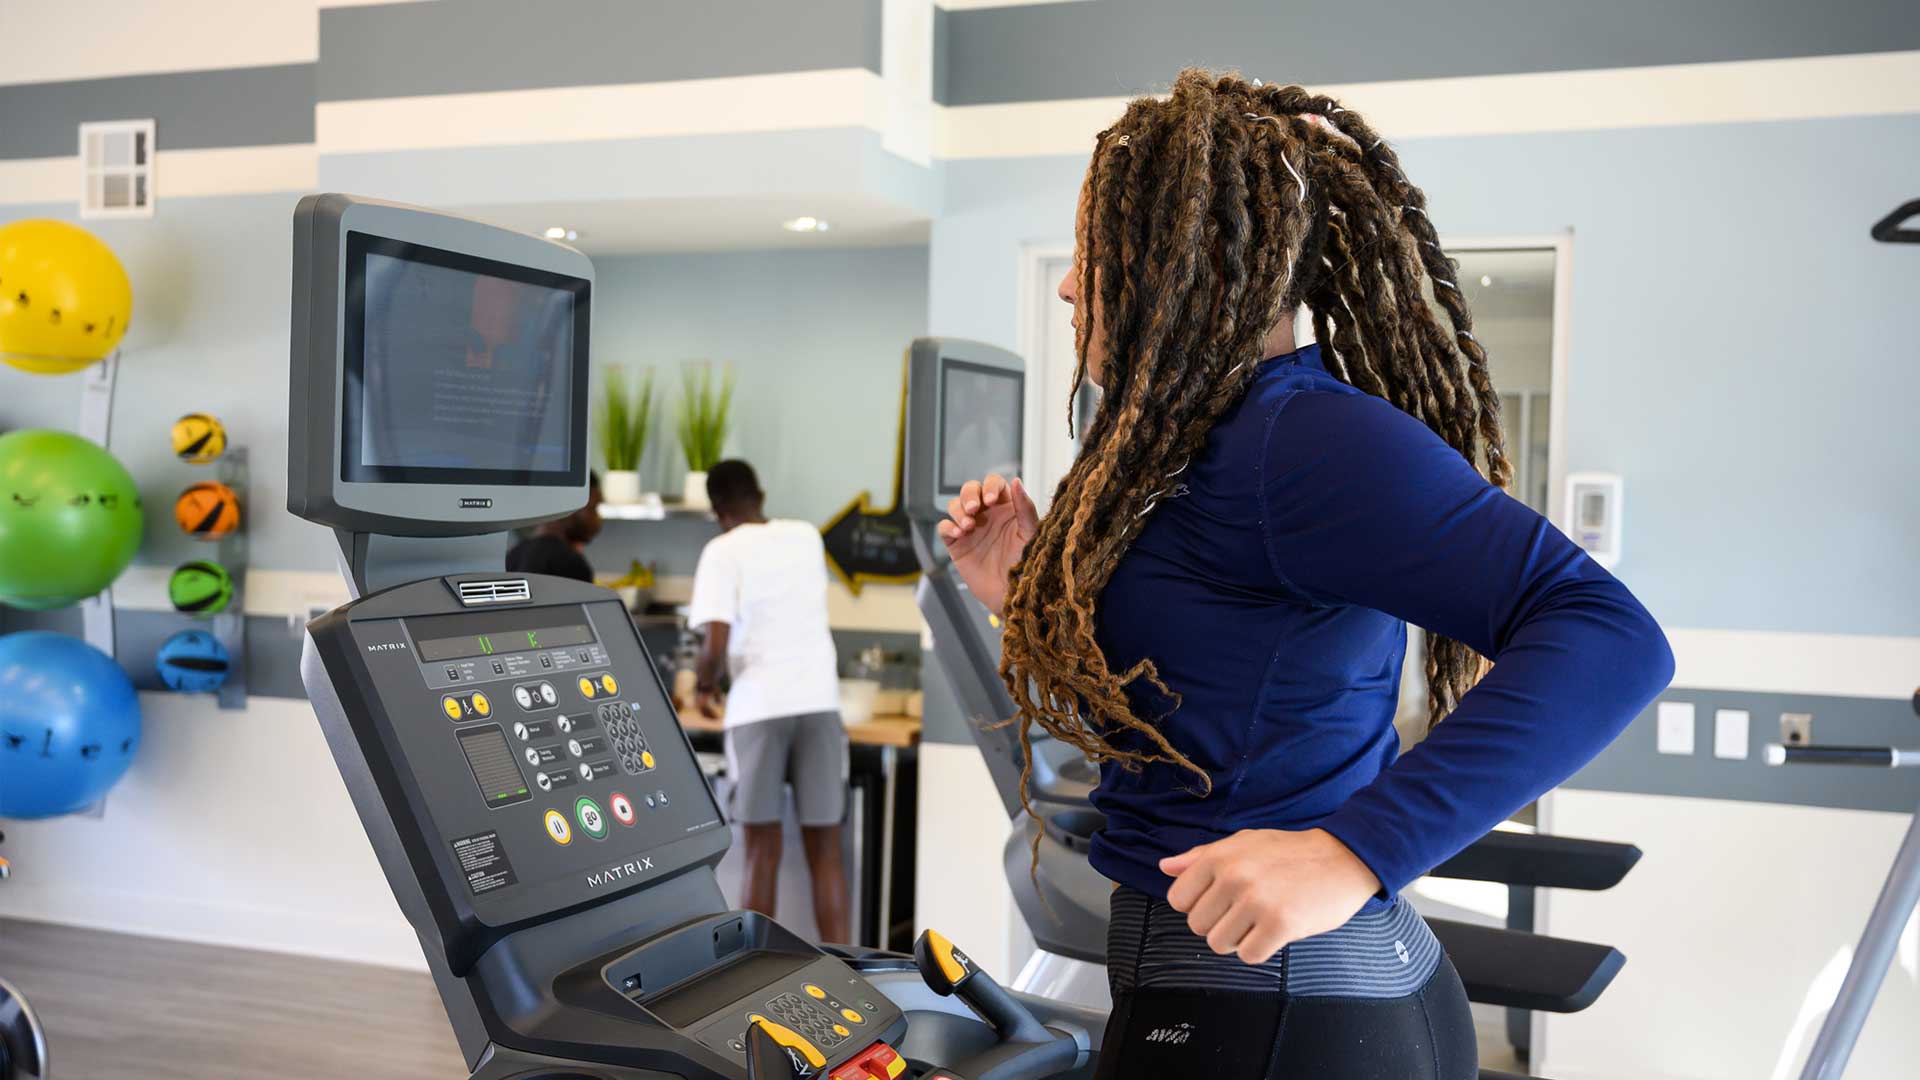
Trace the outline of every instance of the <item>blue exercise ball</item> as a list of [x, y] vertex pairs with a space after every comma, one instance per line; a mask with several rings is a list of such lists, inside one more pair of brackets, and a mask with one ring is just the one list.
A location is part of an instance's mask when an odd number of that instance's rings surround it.
[[158, 677], [171, 689], [183, 692], [211, 692], [219, 689], [228, 677], [230, 662], [228, 650], [218, 638], [209, 632], [195, 629], [178, 632], [163, 642], [155, 659]]
[[24, 631], [0, 637], [0, 817], [29, 819], [55, 816], [80, 810], [99, 801], [130, 767], [140, 743], [141, 718], [137, 695], [127, 675], [111, 658], [79, 639], [47, 631]]

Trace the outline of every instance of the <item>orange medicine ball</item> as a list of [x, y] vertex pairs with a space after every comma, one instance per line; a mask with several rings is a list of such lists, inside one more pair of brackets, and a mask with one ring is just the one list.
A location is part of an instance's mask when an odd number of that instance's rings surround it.
[[181, 493], [175, 504], [176, 520], [183, 531], [198, 539], [215, 540], [233, 533], [240, 525], [240, 508], [238, 496], [231, 488], [221, 482], [207, 481], [194, 484]]

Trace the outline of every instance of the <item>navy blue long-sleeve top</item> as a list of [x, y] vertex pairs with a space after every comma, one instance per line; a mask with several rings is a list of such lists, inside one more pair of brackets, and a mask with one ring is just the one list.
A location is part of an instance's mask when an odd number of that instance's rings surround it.
[[[1098, 600], [1098, 639], [1113, 671], [1149, 657], [1180, 700], [1177, 710], [1143, 679], [1128, 689], [1135, 715], [1160, 718], [1162, 734], [1213, 779], [1209, 795], [1188, 770], [1160, 762], [1136, 771], [1106, 763], [1093, 801], [1108, 820], [1091, 845], [1093, 865], [1111, 879], [1160, 897], [1171, 885], [1158, 860], [1247, 828], [1326, 829], [1349, 847], [1384, 885], [1371, 909], [1578, 770], [1618, 735], [1671, 679], [1673, 659], [1661, 630], [1628, 590], [1534, 511], [1491, 485], [1419, 420], [1330, 376], [1315, 345], [1266, 361], [1250, 391], [1216, 426], [1184, 475], [1185, 493], [1162, 498]], [[1402, 756], [1393, 724], [1409, 622], [1462, 641], [1496, 663], [1426, 740]], [[1129, 732], [1116, 745], [1151, 753], [1145, 739]]]

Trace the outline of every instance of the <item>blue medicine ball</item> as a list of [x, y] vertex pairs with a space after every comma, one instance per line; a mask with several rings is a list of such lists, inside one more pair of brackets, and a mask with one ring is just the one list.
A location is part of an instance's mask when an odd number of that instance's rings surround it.
[[26, 631], [0, 637], [0, 817], [25, 818], [49, 817], [80, 810], [99, 801], [130, 767], [140, 742], [141, 718], [137, 695], [127, 675], [112, 659], [79, 639], [45, 631]]
[[162, 645], [156, 657], [156, 667], [159, 678], [171, 689], [184, 692], [210, 692], [219, 689], [228, 678], [230, 654], [217, 637], [205, 630], [186, 630], [175, 634]]

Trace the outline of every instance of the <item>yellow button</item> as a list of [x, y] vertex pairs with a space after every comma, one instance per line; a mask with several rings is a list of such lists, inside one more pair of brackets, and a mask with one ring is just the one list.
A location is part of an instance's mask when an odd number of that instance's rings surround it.
[[477, 692], [471, 698], [472, 706], [477, 713], [483, 717], [490, 714], [490, 702], [484, 693]]
[[462, 706], [457, 698], [449, 696], [443, 699], [443, 708], [447, 716], [453, 720], [459, 720], [462, 715]]
[[808, 995], [816, 999], [824, 999], [826, 995], [825, 991], [815, 985], [807, 984], [803, 988]]
[[643, 766], [647, 769], [651, 769], [655, 767], [655, 760], [650, 751], [643, 751], [641, 757]]
[[548, 810], [545, 815], [545, 826], [552, 840], [561, 845], [570, 845], [571, 837], [571, 827], [564, 816], [555, 810]]
[[586, 698], [591, 699], [596, 696], [596, 689], [593, 681], [583, 676], [578, 681], [578, 687], [582, 695]]
[[861, 1014], [850, 1008], [841, 1009], [841, 1015], [850, 1022], [856, 1024], [864, 1024], [864, 1018]]
[[838, 1036], [845, 1037], [850, 1035], [850, 1030], [843, 1025], [835, 1024], [832, 1029]]
[[618, 685], [613, 675], [607, 674], [601, 677], [600, 683], [602, 691], [610, 696], [618, 693]]

